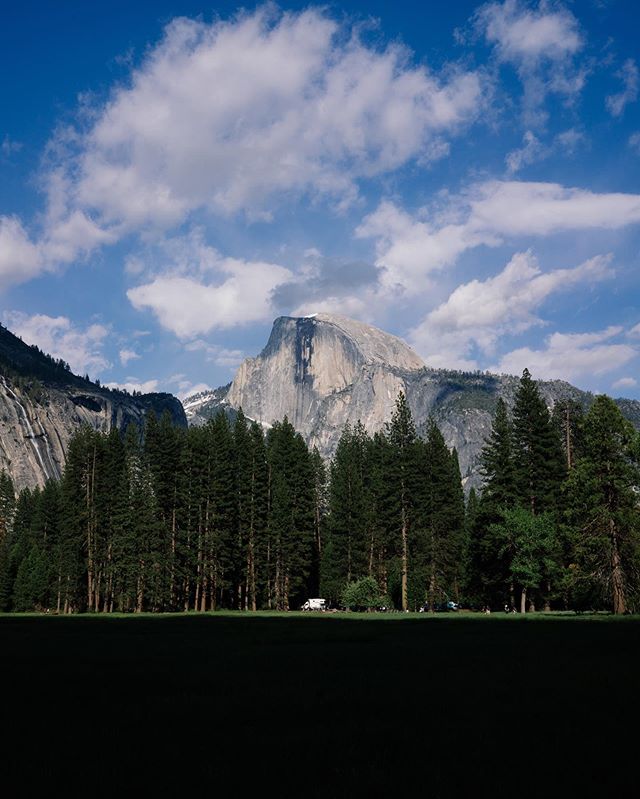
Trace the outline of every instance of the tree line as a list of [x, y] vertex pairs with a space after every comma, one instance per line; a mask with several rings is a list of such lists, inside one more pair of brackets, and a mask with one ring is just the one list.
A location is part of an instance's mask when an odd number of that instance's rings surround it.
[[606, 608], [622, 614], [637, 607], [640, 546], [638, 499], [640, 449], [639, 436], [610, 399], [598, 396], [587, 414], [574, 402], [559, 402], [550, 414], [530, 374], [525, 369], [511, 414], [500, 399], [482, 457], [483, 490], [465, 499], [456, 450], [449, 450], [434, 420], [429, 421], [424, 436], [418, 436], [405, 395], [399, 394], [391, 421], [371, 437], [360, 423], [345, 426], [332, 461], [327, 466], [315, 448], [310, 450], [286, 418], [265, 430], [239, 412], [233, 423], [222, 412], [202, 427], [174, 428], [169, 415], [148, 415], [143, 436], [135, 426], [105, 434], [84, 427], [71, 439], [63, 478], [15, 495], [9, 476], [0, 473], [0, 609], [7, 611], [112, 612], [295, 609], [309, 596], [324, 596], [335, 605], [382, 605], [403, 610], [436, 609], [451, 600], [473, 607], [566, 608]]

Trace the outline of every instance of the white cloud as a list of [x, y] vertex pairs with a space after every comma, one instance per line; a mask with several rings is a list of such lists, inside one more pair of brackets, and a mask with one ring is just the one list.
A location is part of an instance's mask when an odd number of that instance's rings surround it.
[[430, 286], [430, 273], [454, 263], [463, 252], [481, 245], [495, 247], [509, 239], [521, 236], [544, 236], [565, 231], [603, 228], [614, 229], [640, 222], [640, 195], [616, 193], [597, 194], [583, 189], [569, 188], [553, 183], [506, 181], [491, 181], [474, 185], [461, 194], [450, 197], [439, 210], [421, 209], [415, 217], [388, 201], [381, 203], [375, 211], [364, 219], [355, 232], [358, 238], [375, 238], [377, 266], [385, 269], [380, 281], [387, 290], [394, 288], [408, 294], [419, 293]]
[[271, 293], [276, 286], [292, 278], [292, 273], [280, 265], [264, 262], [254, 262], [222, 257], [212, 248], [206, 246], [196, 237], [179, 237], [165, 241], [163, 247], [165, 257], [170, 258], [171, 264], [161, 273], [152, 277], [148, 282], [128, 290], [126, 295], [137, 310], [149, 309], [154, 313], [163, 327], [184, 339], [204, 334], [214, 329], [227, 328], [270, 319], [272, 314]]
[[537, 60], [542, 58], [557, 59], [573, 54], [579, 50], [583, 44], [577, 21], [569, 11], [560, 8], [551, 12], [546, 4], [541, 3], [537, 11], [533, 10], [516, 0], [507, 0], [503, 3], [490, 3], [482, 7], [478, 13], [478, 20], [484, 27], [487, 40], [496, 46], [502, 59], [510, 61]]
[[[279, 199], [309, 195], [342, 207], [357, 198], [359, 181], [389, 172], [412, 160], [424, 163], [446, 154], [447, 138], [476, 117], [484, 101], [480, 74], [448, 66], [439, 75], [413, 63], [410, 51], [395, 43], [382, 47], [367, 45], [348, 21], [338, 22], [321, 9], [282, 13], [272, 4], [227, 20], [211, 22], [178, 18], [168, 24], [161, 39], [130, 74], [128, 82], [115, 86], [105, 104], [92, 106], [84, 99], [76, 128], [60, 128], [47, 149], [47, 172], [41, 177], [47, 198], [41, 228], [31, 240], [20, 220], [0, 215], [0, 280], [8, 284], [32, 278], [45, 270], [69, 263], [129, 233], [178, 225], [199, 209], [224, 215], [243, 212], [251, 218], [268, 219]], [[134, 275], [140, 264], [129, 258], [126, 269]]]
[[125, 367], [130, 361], [140, 359], [141, 356], [134, 351], [129, 349], [121, 349], [119, 352], [120, 363]]
[[524, 88], [524, 108], [525, 122], [529, 125], [539, 125], [547, 117], [540, 109], [546, 96], [550, 91], [570, 98], [580, 92], [585, 82], [586, 72], [574, 66], [574, 56], [582, 49], [584, 42], [576, 18], [566, 9], [543, 2], [534, 10], [529, 4], [518, 0], [505, 0], [505, 3], [492, 2], [481, 7], [475, 14], [476, 27], [484, 34], [488, 43], [493, 45], [499, 62], [514, 64]]
[[105, 325], [92, 324], [84, 329], [75, 325], [65, 316], [54, 317], [38, 314], [30, 316], [18, 311], [4, 312], [3, 318], [7, 326], [27, 343], [37, 345], [40, 349], [56, 358], [61, 358], [69, 364], [73, 372], [80, 374], [89, 373], [93, 378], [111, 365], [101, 349], [110, 330]]
[[125, 382], [120, 383], [116, 382], [107, 383], [105, 384], [107, 388], [126, 390], [130, 393], [139, 392], [144, 394], [149, 393], [153, 393], [158, 390], [159, 380], [155, 379], [151, 379], [146, 381], [140, 381], [135, 378], [128, 378]]
[[380, 279], [381, 285], [387, 290], [401, 290], [409, 294], [419, 293], [431, 285], [430, 273], [455, 261], [459, 255], [467, 249], [485, 243], [483, 236], [478, 236], [461, 224], [434, 224], [416, 219], [392, 203], [385, 200], [376, 210], [365, 218], [355, 232], [357, 238], [374, 238], [376, 242], [376, 265], [384, 269]]
[[631, 134], [629, 138], [628, 143], [629, 147], [633, 149], [640, 155], [640, 131]]
[[638, 99], [638, 94], [640, 86], [640, 74], [637, 66], [634, 60], [630, 58], [626, 60], [621, 69], [616, 75], [623, 81], [623, 88], [621, 92], [606, 97], [606, 106], [611, 115], [616, 117], [621, 116], [627, 104], [634, 102]]
[[602, 375], [622, 367], [638, 356], [638, 350], [626, 344], [607, 343], [622, 332], [622, 327], [614, 326], [598, 332], [581, 334], [555, 333], [546, 338], [544, 349], [535, 350], [525, 347], [517, 349], [503, 356], [498, 364], [491, 368], [502, 373], [520, 374], [526, 366], [535, 377], [545, 379], [559, 379], [572, 380], [582, 377]]
[[640, 323], [638, 323], [628, 331], [628, 336], [634, 338], [640, 338]]
[[504, 335], [519, 333], [544, 322], [535, 313], [549, 296], [560, 291], [593, 284], [612, 277], [614, 273], [610, 266], [610, 256], [597, 256], [571, 269], [558, 269], [543, 273], [531, 252], [515, 254], [502, 272], [484, 281], [475, 280], [457, 287], [445, 302], [429, 313], [423, 322], [410, 333], [410, 342], [430, 366], [469, 369], [478, 368], [478, 363], [472, 356], [476, 347], [486, 355], [492, 354], [499, 338]]
[[28, 281], [41, 272], [44, 266], [42, 254], [39, 248], [32, 243], [27, 232], [18, 218], [14, 216], [0, 216], [0, 288], [3, 289], [9, 286]]
[[512, 174], [518, 171], [525, 166], [532, 164], [544, 157], [546, 150], [538, 138], [530, 131], [526, 131], [523, 137], [523, 147], [512, 151], [506, 156], [505, 160], [508, 172]]
[[638, 383], [636, 379], [632, 377], [622, 377], [614, 382], [611, 387], [614, 389], [622, 388], [623, 389], [628, 388], [632, 388], [638, 385]]
[[525, 167], [543, 160], [554, 154], [559, 153], [570, 156], [574, 155], [578, 147], [586, 144], [586, 136], [579, 130], [572, 128], [557, 134], [548, 144], [541, 141], [532, 131], [528, 130], [524, 133], [522, 147], [515, 149], [508, 153], [505, 159], [508, 174], [513, 175]]
[[265, 199], [277, 192], [311, 192], [349, 202], [357, 192], [356, 180], [396, 169], [408, 160], [424, 155], [434, 137], [455, 129], [477, 113], [481, 98], [480, 79], [474, 72], [452, 72], [442, 79], [410, 63], [408, 51], [394, 44], [381, 51], [366, 46], [357, 35], [318, 10], [278, 14], [271, 5], [228, 21], [211, 23], [180, 18], [167, 26], [163, 40], [151, 51], [139, 69], [132, 73], [130, 85], [117, 89], [86, 136], [78, 162], [80, 173], [75, 189], [80, 204], [97, 210], [105, 221], [133, 226], [150, 222], [165, 224], [179, 221], [191, 210], [205, 206], [221, 213], [264, 212]]
[[67, 264], [80, 257], [87, 255], [97, 246], [114, 241], [112, 234], [99, 228], [84, 212], [77, 210], [70, 212], [65, 208], [62, 213], [48, 214], [44, 230], [40, 238], [32, 240], [21, 221], [15, 216], [0, 215], [0, 290], [30, 280], [44, 272], [54, 270], [59, 264]]

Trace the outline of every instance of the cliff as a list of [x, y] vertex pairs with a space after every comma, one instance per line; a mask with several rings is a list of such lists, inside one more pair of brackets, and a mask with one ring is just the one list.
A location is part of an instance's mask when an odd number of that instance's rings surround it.
[[62, 471], [69, 439], [84, 423], [105, 433], [115, 427], [123, 431], [131, 422], [142, 427], [147, 412], [152, 409], [158, 416], [168, 409], [175, 424], [186, 426], [186, 417], [179, 401], [170, 394], [151, 394], [134, 396], [118, 391], [113, 391], [73, 374], [64, 364], [26, 344], [6, 329], [0, 327], [0, 469], [5, 469], [11, 476], [17, 489], [44, 485], [47, 479], [60, 477]]

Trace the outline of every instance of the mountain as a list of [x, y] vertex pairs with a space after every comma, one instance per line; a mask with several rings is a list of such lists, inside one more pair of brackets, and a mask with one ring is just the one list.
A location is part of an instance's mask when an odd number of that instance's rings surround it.
[[[246, 415], [266, 426], [286, 415], [311, 446], [317, 446], [323, 456], [331, 457], [345, 423], [360, 420], [371, 434], [380, 428], [390, 419], [399, 390], [405, 392], [419, 432], [423, 432], [430, 416], [435, 418], [449, 447], [456, 447], [466, 488], [480, 485], [479, 455], [490, 429], [497, 399], [501, 397], [512, 407], [519, 381], [518, 377], [477, 372], [473, 373], [429, 368], [404, 341], [376, 328], [338, 315], [318, 314], [302, 318], [282, 317], [275, 320], [267, 345], [258, 356], [244, 360], [230, 385], [186, 399], [184, 404], [189, 424], [201, 424], [221, 409], [230, 414], [241, 407]], [[575, 399], [588, 408], [594, 396], [563, 381], [540, 381], [540, 390], [550, 408], [561, 399]], [[617, 400], [622, 412], [640, 428], [640, 401]]]
[[160, 393], [133, 396], [118, 390], [111, 390], [72, 373], [67, 364], [42, 352], [36, 347], [28, 345], [5, 328], [0, 327], [0, 468], [10, 473], [16, 488], [42, 486], [47, 479], [60, 477], [62, 471], [69, 439], [84, 424], [105, 432], [115, 427], [123, 431], [131, 422], [141, 427], [148, 411], [153, 410], [159, 416], [167, 409], [176, 425], [186, 426], [186, 416], [180, 403], [173, 395]]

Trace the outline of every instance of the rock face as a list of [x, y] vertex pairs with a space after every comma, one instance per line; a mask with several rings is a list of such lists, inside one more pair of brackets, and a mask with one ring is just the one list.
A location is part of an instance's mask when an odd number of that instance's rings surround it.
[[0, 469], [5, 469], [11, 476], [17, 489], [44, 485], [47, 479], [60, 477], [65, 461], [65, 455], [70, 438], [84, 423], [105, 433], [115, 427], [123, 431], [131, 422], [142, 427], [147, 412], [153, 410], [159, 416], [167, 409], [175, 424], [186, 426], [186, 417], [179, 401], [170, 394], [152, 394], [133, 396], [117, 391], [111, 391], [73, 374], [65, 367], [19, 339], [5, 329], [0, 329]]
[[[419, 432], [424, 432], [430, 415], [436, 420], [449, 447], [457, 447], [465, 487], [480, 486], [479, 455], [490, 430], [497, 400], [501, 396], [512, 407], [519, 381], [517, 377], [431, 369], [400, 339], [370, 326], [336, 315], [318, 314], [311, 317], [297, 318], [283, 317], [276, 319], [266, 348], [255, 358], [248, 358], [241, 364], [232, 385], [185, 400], [189, 424], [201, 424], [221, 409], [230, 414], [241, 407], [247, 416], [267, 426], [286, 415], [310, 446], [317, 446], [323, 456], [331, 457], [345, 423], [360, 420], [370, 433], [377, 431], [390, 419], [399, 390], [405, 392]], [[588, 406], [594, 397], [562, 381], [540, 382], [540, 389], [549, 407], [561, 399], [575, 399]], [[619, 404], [624, 414], [640, 427], [640, 402], [622, 399]]]

